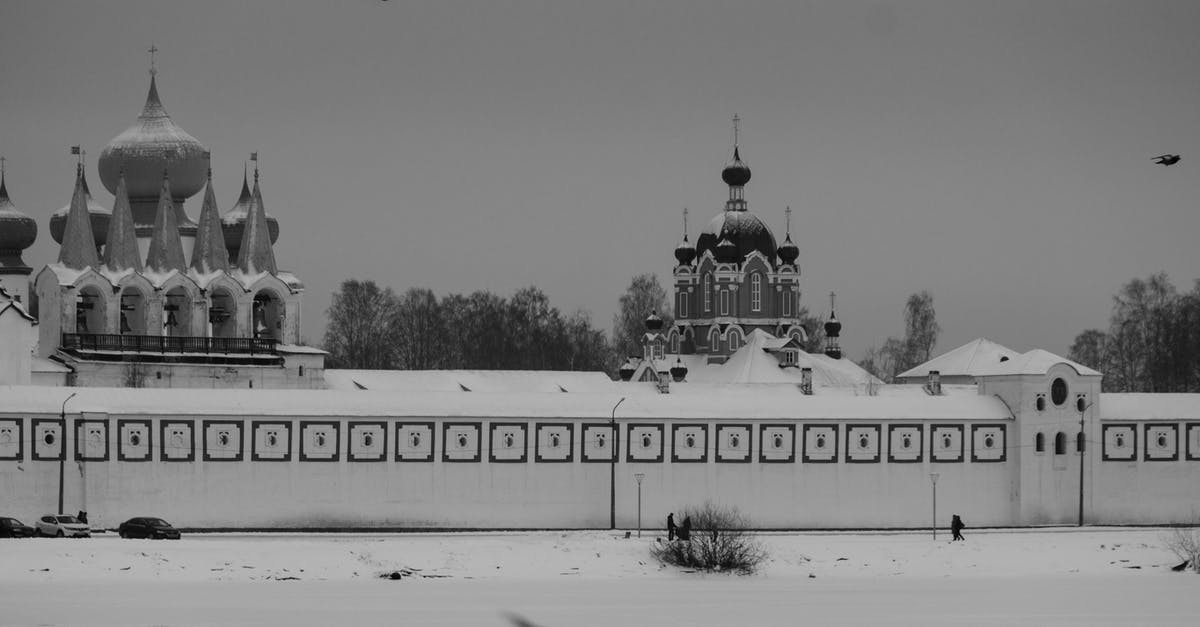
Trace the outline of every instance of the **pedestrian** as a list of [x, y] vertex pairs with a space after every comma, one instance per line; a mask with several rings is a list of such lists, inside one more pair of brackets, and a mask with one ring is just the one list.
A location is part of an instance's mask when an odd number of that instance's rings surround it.
[[668, 541], [673, 541], [675, 537], [677, 529], [675, 522], [674, 523], [673, 513], [669, 513], [667, 519]]
[[690, 537], [691, 525], [690, 516], [685, 516], [684, 520], [681, 527], [679, 528], [678, 535], [680, 539], [686, 541], [690, 541]]
[[953, 541], [965, 540], [960, 531], [965, 527], [965, 525], [959, 515], [955, 514], [952, 515], [951, 530], [953, 535], [952, 540]]
[[76, 518], [82, 523], [88, 524], [88, 519], [86, 511], [80, 510]]

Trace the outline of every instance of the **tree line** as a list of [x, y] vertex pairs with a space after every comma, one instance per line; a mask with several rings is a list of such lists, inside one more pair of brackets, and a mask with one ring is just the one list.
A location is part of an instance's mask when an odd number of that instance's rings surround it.
[[927, 291], [911, 294], [906, 302], [904, 312], [905, 332], [902, 337], [889, 337], [880, 345], [874, 345], [867, 349], [858, 365], [884, 382], [892, 382], [895, 376], [931, 359], [941, 328], [936, 319], [936, 313], [933, 303], [933, 296]]

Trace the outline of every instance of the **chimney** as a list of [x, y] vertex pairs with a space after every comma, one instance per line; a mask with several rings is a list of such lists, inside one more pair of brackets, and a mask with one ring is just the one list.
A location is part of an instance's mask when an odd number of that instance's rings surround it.
[[656, 386], [659, 393], [664, 394], [668, 394], [670, 385], [670, 377], [667, 371], [656, 372], [657, 377], [656, 380]]
[[941, 395], [940, 371], [934, 370], [930, 370], [928, 373], [928, 384], [927, 389], [931, 395]]
[[802, 378], [800, 387], [803, 394], [806, 395], [813, 395], [812, 378], [812, 367], [802, 367], [801, 372]]

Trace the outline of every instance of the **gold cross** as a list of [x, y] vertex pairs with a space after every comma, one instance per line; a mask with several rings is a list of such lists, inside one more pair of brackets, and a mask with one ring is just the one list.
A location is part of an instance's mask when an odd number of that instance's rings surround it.
[[736, 113], [733, 117], [734, 143], [736, 147], [738, 145], [739, 127], [740, 117]]
[[152, 42], [152, 46], [147, 50], [150, 54], [151, 60], [151, 65], [150, 72], [152, 76], [156, 74], [155, 61], [155, 54], [158, 50], [156, 46]]

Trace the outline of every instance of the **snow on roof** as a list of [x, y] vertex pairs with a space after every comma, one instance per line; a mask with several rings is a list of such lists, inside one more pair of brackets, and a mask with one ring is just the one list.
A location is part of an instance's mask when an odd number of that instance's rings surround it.
[[276, 350], [281, 353], [298, 354], [328, 355], [328, 352], [318, 348], [309, 346], [290, 344], [276, 344]]
[[739, 383], [744, 384], [781, 383], [800, 384], [802, 376], [801, 368], [812, 367], [813, 387], [847, 387], [852, 388], [869, 384], [881, 384], [879, 380], [849, 359], [835, 359], [823, 354], [813, 354], [797, 349], [797, 367], [780, 367], [780, 359], [770, 353], [787, 344], [787, 339], [782, 340], [757, 329], [750, 333], [744, 346], [735, 352], [722, 364], [708, 364], [705, 356], [701, 355], [694, 368], [691, 361], [685, 362], [689, 369], [687, 381], [699, 383]]
[[1161, 420], [1165, 421], [1194, 420], [1200, 419], [1200, 394], [1168, 393], [1101, 393], [1100, 398], [1100, 416], [1102, 420], [1115, 421], [1128, 420], [1151, 421]]
[[1065, 364], [1073, 368], [1078, 374], [1088, 376], [1101, 376], [1101, 373], [1083, 365], [1042, 349], [1034, 349], [1003, 362], [997, 363], [988, 368], [984, 368], [975, 374], [980, 376], [1015, 375], [1045, 375], [1050, 368], [1058, 364]]
[[965, 375], [974, 376], [984, 370], [1001, 363], [1003, 357], [1011, 359], [1019, 355], [1018, 352], [984, 338], [978, 338], [897, 375], [898, 378], [918, 377], [925, 378], [930, 371], [937, 371], [944, 376]]
[[32, 358], [32, 372], [45, 373], [67, 373], [72, 372], [72, 369], [57, 361], [47, 358], [34, 355]]
[[620, 392], [619, 384], [601, 372], [552, 371], [460, 370], [351, 370], [332, 369], [324, 371], [327, 389], [420, 392], [472, 392], [493, 393], [538, 392], [543, 393]]
[[229, 416], [242, 419], [256, 416], [305, 417], [387, 417], [524, 418], [589, 419], [606, 422], [620, 399], [626, 398], [616, 413], [617, 420], [708, 419], [739, 420], [813, 419], [822, 420], [921, 420], [985, 421], [1012, 420], [1011, 414], [998, 398], [987, 396], [921, 396], [899, 397], [873, 396], [802, 396], [764, 392], [746, 387], [736, 390], [714, 390], [689, 394], [624, 394], [619, 386], [606, 393], [517, 392], [509, 393], [464, 393], [460, 391], [285, 390], [231, 389], [216, 391], [205, 389], [96, 388], [49, 388], [42, 386], [0, 386], [0, 413], [58, 415], [63, 399], [72, 392], [77, 395], [68, 406], [68, 413], [93, 412], [120, 415], [171, 416]]
[[36, 324], [37, 320], [25, 310], [21, 303], [15, 300], [9, 300], [7, 298], [0, 300], [0, 316], [3, 316], [10, 309], [28, 321]]

